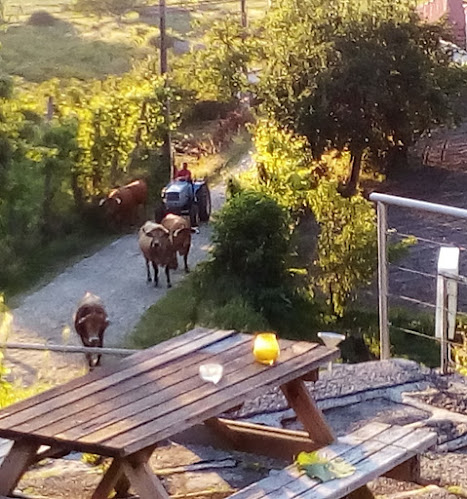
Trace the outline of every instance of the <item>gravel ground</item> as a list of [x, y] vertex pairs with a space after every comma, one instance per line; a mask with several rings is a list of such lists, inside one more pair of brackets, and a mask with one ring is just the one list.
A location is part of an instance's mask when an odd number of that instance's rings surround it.
[[[72, 316], [79, 301], [87, 290], [102, 297], [111, 322], [105, 334], [105, 346], [118, 346], [123, 344], [126, 336], [132, 330], [146, 310], [166, 294], [165, 278], [162, 277], [160, 287], [156, 288], [146, 282], [146, 273], [145, 264], [137, 243], [136, 233], [122, 237], [103, 249], [68, 268], [47, 285], [35, 292], [21, 297], [19, 306], [12, 311], [14, 316], [12, 330], [8, 338], [10, 342], [64, 344], [79, 345], [80, 341], [74, 331], [72, 324]], [[84, 373], [86, 369], [83, 355], [48, 353], [37, 351], [9, 350], [6, 357], [6, 365], [12, 368], [13, 375], [25, 384], [29, 384], [39, 378], [52, 382], [63, 382]], [[204, 223], [200, 228], [200, 233], [193, 236], [189, 260], [189, 264], [193, 267], [199, 262], [207, 258], [210, 245], [211, 227]], [[222, 182], [211, 188], [213, 211], [219, 209], [225, 201], [225, 184]], [[251, 152], [242, 158], [237, 168], [238, 172], [251, 166]], [[182, 268], [172, 273], [175, 286], [185, 275]]]
[[[341, 397], [374, 390], [378, 390], [399, 385], [418, 383], [421, 387], [430, 380], [430, 370], [421, 366], [415, 362], [403, 359], [392, 359], [388, 361], [378, 361], [355, 364], [335, 364], [331, 372], [325, 370], [320, 372], [320, 380], [315, 383], [307, 383], [308, 387], [316, 400], [320, 402], [337, 397]], [[274, 389], [257, 398], [246, 403], [241, 410], [237, 413], [237, 417], [247, 418], [259, 414], [284, 410], [288, 408], [287, 401], [279, 389]]]

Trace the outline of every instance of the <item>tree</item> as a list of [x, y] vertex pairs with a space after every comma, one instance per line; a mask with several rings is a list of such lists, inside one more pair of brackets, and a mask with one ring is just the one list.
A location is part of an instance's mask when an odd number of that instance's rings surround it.
[[258, 41], [251, 35], [247, 29], [241, 27], [238, 18], [231, 14], [222, 19], [215, 21], [205, 35], [203, 41], [204, 48], [197, 48], [180, 60], [175, 67], [175, 78], [181, 85], [197, 91], [199, 98], [226, 101], [230, 101], [237, 97], [238, 93], [243, 91], [248, 87], [247, 74], [247, 66], [254, 56]]
[[279, 7], [273, 10], [267, 25], [264, 45], [266, 68], [262, 85], [266, 108], [282, 123], [289, 125], [309, 139], [315, 157], [319, 157], [328, 149], [348, 150], [350, 154], [350, 166], [346, 192], [353, 195], [357, 186], [364, 153], [371, 153], [379, 167], [390, 159], [400, 159], [415, 138], [435, 125], [452, 123], [456, 119], [449, 100], [459, 89], [464, 80], [464, 72], [452, 65], [447, 54], [440, 46], [439, 41], [444, 32], [441, 27], [422, 23], [404, 0], [376, 0], [363, 7], [358, 3], [341, 0], [283, 0]]

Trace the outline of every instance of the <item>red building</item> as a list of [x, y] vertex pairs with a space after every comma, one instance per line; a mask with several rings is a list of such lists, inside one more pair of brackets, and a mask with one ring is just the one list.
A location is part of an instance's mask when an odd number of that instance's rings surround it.
[[430, 0], [417, 7], [417, 10], [422, 18], [427, 20], [429, 22], [436, 22], [445, 15], [447, 16], [452, 27], [452, 31], [456, 42], [462, 48], [466, 48], [466, 25], [467, 3], [463, 4], [463, 0]]

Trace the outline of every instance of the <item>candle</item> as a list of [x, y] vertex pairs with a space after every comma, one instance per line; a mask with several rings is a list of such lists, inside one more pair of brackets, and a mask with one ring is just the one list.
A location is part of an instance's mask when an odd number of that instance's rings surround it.
[[253, 353], [256, 360], [261, 363], [269, 365], [273, 365], [278, 358], [280, 353], [280, 349], [278, 341], [275, 333], [267, 332], [262, 333], [258, 333], [255, 337], [254, 342]]

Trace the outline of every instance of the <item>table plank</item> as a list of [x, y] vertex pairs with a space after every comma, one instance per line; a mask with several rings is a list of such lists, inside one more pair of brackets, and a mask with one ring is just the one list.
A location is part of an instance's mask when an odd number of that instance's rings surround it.
[[[217, 362], [222, 361], [224, 366], [230, 362], [241, 357], [245, 357], [251, 351], [250, 338], [239, 335], [236, 344], [231, 343], [231, 347], [224, 351], [222, 355], [204, 354], [195, 351], [190, 357], [190, 365], [180, 362], [170, 363], [171, 373], [161, 378], [158, 377], [158, 372], [146, 373], [144, 386], [134, 387], [133, 391], [122, 393], [121, 397], [113, 398], [101, 404], [99, 394], [86, 399], [94, 403], [88, 409], [78, 414], [78, 419], [74, 413], [58, 422], [52, 418], [47, 425], [42, 425], [34, 430], [34, 435], [55, 435], [69, 440], [79, 438], [103, 427], [127, 419], [135, 419], [143, 410], [162, 405], [171, 399], [179, 397], [205, 383], [199, 376], [199, 365], [204, 362]], [[15, 430], [22, 431], [27, 431], [24, 425], [19, 425]]]
[[[94, 373], [81, 377], [84, 379], [89, 377], [90, 382], [78, 387], [75, 386], [74, 380], [61, 386], [59, 390], [53, 389], [54, 395], [50, 397], [40, 397], [48, 392], [31, 397], [29, 406], [14, 412], [14, 405], [6, 409], [7, 414], [0, 413], [0, 429], [15, 429], [20, 424], [35, 418], [60, 407], [71, 407], [71, 404], [94, 393], [99, 392], [112, 386], [117, 385], [130, 377], [146, 372], [187, 355], [192, 352], [234, 334], [234, 331], [225, 331], [217, 330], [202, 335], [198, 338], [171, 349], [163, 354], [157, 355], [159, 345], [149, 349], [144, 353], [150, 357], [141, 363], [132, 363], [128, 368], [125, 364], [123, 369], [115, 368], [104, 377], [94, 377]], [[37, 404], [32, 402], [37, 399]]]
[[37, 395], [11, 405], [5, 408], [0, 411], [0, 422], [12, 414], [16, 414], [26, 409], [48, 401], [58, 396], [65, 390], [70, 391], [90, 384], [124, 368], [138, 365], [154, 355], [163, 355], [193, 342], [203, 337], [209, 336], [214, 331], [209, 329], [198, 327], [184, 334], [170, 339], [155, 346], [132, 355], [120, 361], [117, 366], [100, 368], [92, 373], [77, 378], [63, 385], [58, 386]]
[[[161, 418], [172, 422], [176, 412], [178, 413], [182, 407], [189, 405], [197, 401], [205, 401], [207, 397], [224, 392], [229, 392], [238, 381], [248, 381], [254, 375], [269, 369], [274, 370], [277, 366], [270, 367], [255, 362], [251, 353], [251, 348], [248, 344], [248, 349], [244, 355], [239, 356], [228, 363], [224, 365], [224, 375], [218, 384], [206, 383], [197, 376], [196, 383], [197, 387], [182, 393], [180, 397], [176, 395], [171, 399], [162, 405], [158, 404], [140, 413], [134, 422], [125, 421], [120, 424], [113, 425], [86, 436], [81, 440], [92, 442], [105, 441], [140, 425], [152, 421], [157, 421]], [[281, 354], [286, 361], [295, 357], [299, 351], [294, 344], [282, 349]], [[305, 349], [299, 353], [305, 353], [315, 348], [314, 344], [306, 344]], [[190, 383], [189, 378], [184, 383]]]
[[[95, 419], [109, 413], [117, 414], [131, 404], [146, 397], [156, 395], [159, 388], [164, 389], [171, 385], [179, 383], [185, 379], [187, 370], [197, 375], [198, 365], [204, 362], [214, 362], [214, 355], [208, 353], [203, 349], [198, 352], [193, 352], [187, 357], [173, 361], [149, 371], [142, 372], [102, 391], [93, 393], [75, 402], [72, 406], [66, 405], [39, 415], [35, 418], [15, 426], [15, 430], [36, 433], [52, 424], [56, 434], [70, 428], [75, 428], [79, 425], [87, 425]], [[235, 335], [236, 342], [230, 342], [231, 349], [226, 349], [226, 353], [241, 344], [250, 343], [251, 339], [246, 335]]]
[[[312, 344], [312, 348], [300, 354], [293, 347], [284, 351], [281, 355], [282, 361], [272, 367], [268, 367], [253, 363], [240, 373], [241, 377], [229, 383], [227, 387], [205, 393], [201, 399], [196, 393], [189, 399], [183, 400], [183, 404], [173, 408], [173, 412], [126, 431], [122, 435], [112, 436], [102, 441], [104, 444], [123, 449], [124, 454], [130, 454], [147, 445], [151, 440], [160, 441], [184, 430], [203, 420], [209, 419], [257, 394], [263, 393], [269, 388], [298, 377], [321, 364], [338, 355], [338, 351]], [[293, 363], [286, 361], [293, 359]], [[227, 373], [224, 379], [229, 378]]]

